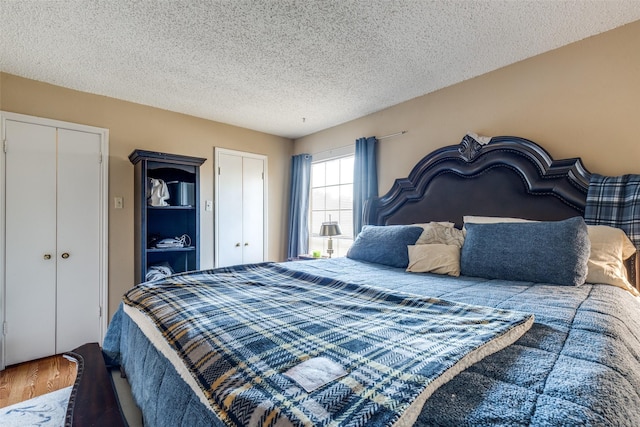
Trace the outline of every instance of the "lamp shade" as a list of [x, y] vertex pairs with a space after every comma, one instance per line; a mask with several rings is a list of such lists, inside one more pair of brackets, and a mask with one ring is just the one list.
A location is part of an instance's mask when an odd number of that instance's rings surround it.
[[339, 226], [337, 222], [323, 222], [321, 226], [320, 232], [320, 236], [333, 236], [340, 235], [342, 234]]

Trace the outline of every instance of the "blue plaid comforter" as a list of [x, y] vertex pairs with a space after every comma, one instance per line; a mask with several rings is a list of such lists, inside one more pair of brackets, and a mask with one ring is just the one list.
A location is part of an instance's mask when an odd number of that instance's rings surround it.
[[[476, 361], [517, 340], [533, 324], [533, 315], [406, 294], [321, 277], [271, 264], [260, 264], [184, 274], [136, 286], [125, 295], [124, 304], [144, 314], [155, 326], [178, 356], [199, 387], [197, 393], [204, 396], [219, 419], [228, 425], [393, 425], [417, 398], [422, 403], [440, 385]], [[303, 366], [303, 362], [316, 359], [329, 360], [343, 372], [322, 381], [325, 372], [308, 371], [303, 374], [321, 383], [315, 390], [307, 391], [288, 373]]]

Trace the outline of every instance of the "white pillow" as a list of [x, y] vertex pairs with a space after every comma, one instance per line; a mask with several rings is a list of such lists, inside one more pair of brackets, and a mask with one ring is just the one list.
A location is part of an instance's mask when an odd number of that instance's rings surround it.
[[435, 244], [424, 244], [420, 245], [408, 245], [409, 263], [406, 271], [411, 272], [429, 272], [439, 274], [447, 274], [456, 277], [460, 275], [460, 249], [457, 245]]
[[534, 221], [520, 218], [506, 217], [479, 216], [465, 215], [463, 218], [463, 223], [477, 223], [481, 224], [488, 223], [499, 223], [522, 222], [530, 222]]

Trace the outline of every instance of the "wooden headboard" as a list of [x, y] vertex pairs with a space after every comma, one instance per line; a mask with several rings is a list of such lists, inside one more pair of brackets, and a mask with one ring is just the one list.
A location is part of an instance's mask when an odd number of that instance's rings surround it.
[[[364, 207], [364, 223], [375, 225], [408, 224], [435, 221], [451, 221], [461, 228], [463, 215], [516, 217], [537, 220], [558, 220], [584, 215], [588, 188], [591, 175], [578, 158], [555, 160], [540, 146], [527, 139], [510, 136], [493, 137], [489, 144], [483, 145], [467, 134], [459, 144], [443, 147], [429, 154], [417, 163], [407, 178], [397, 179], [390, 190], [383, 196], [370, 199]], [[640, 290], [640, 282], [636, 274], [636, 256], [627, 262], [632, 280]]]

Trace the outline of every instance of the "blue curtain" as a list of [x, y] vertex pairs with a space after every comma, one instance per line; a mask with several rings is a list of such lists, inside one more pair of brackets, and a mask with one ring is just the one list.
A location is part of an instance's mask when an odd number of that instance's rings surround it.
[[289, 218], [289, 238], [287, 255], [288, 259], [293, 259], [299, 255], [308, 253], [309, 228], [308, 221], [310, 182], [312, 156], [308, 154], [301, 154], [292, 157], [290, 197]]
[[356, 139], [354, 167], [354, 179], [353, 220], [353, 229], [355, 238], [361, 230], [363, 223], [363, 210], [365, 201], [372, 197], [377, 197], [378, 193], [377, 166], [376, 167], [377, 144], [378, 140], [374, 137]]

